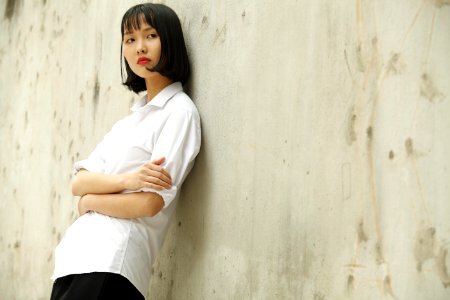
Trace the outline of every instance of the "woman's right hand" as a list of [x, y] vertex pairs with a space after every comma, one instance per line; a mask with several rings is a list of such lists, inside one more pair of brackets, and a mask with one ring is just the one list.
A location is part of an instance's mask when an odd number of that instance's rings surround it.
[[145, 164], [138, 168], [135, 172], [123, 174], [124, 178], [124, 184], [126, 189], [133, 190], [138, 190], [142, 188], [151, 188], [157, 190], [161, 190], [170, 188], [172, 186], [172, 182], [170, 174], [166, 170], [160, 166], [166, 159], [163, 157], [150, 162]]

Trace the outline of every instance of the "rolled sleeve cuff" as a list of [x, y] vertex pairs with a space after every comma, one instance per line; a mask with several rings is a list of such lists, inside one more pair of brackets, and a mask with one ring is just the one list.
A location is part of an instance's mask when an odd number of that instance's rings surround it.
[[88, 171], [92, 172], [103, 173], [104, 171], [102, 167], [99, 163], [97, 163], [94, 161], [89, 159], [85, 159], [85, 160], [78, 161], [74, 163], [73, 171], [73, 175], [76, 175], [81, 169], [85, 169]]
[[178, 190], [176, 186], [173, 186], [169, 189], [161, 190], [161, 191], [149, 188], [143, 188], [137, 191], [144, 192], [151, 192], [155, 193], [159, 195], [163, 198], [164, 203], [164, 207], [167, 207], [175, 198], [177, 194]]

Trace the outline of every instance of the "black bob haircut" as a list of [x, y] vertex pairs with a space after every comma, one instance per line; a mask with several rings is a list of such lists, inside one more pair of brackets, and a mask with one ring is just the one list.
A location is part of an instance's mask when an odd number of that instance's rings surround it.
[[[162, 4], [145, 3], [134, 6], [127, 10], [122, 19], [121, 25], [122, 43], [124, 36], [124, 32], [131, 32], [135, 30], [139, 30], [141, 25], [144, 21], [158, 32], [161, 44], [161, 55], [158, 64], [149, 71], [157, 72], [175, 82], [179, 81], [184, 85], [189, 78], [190, 74], [190, 66], [183, 34], [180, 21], [175, 12], [170, 8]], [[121, 69], [122, 83], [131, 90], [136, 93], [146, 90], [145, 80], [134, 73], [131, 69], [127, 61], [123, 58], [122, 45], [121, 47]], [[122, 62], [124, 60], [127, 76], [125, 82], [124, 80]]]

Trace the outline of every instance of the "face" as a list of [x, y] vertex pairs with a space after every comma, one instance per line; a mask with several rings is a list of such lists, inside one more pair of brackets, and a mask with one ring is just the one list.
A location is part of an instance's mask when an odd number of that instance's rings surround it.
[[155, 72], [148, 71], [156, 66], [160, 59], [161, 53], [161, 44], [158, 32], [144, 21], [141, 21], [140, 25], [140, 29], [129, 32], [125, 31], [123, 41], [123, 54], [131, 69], [137, 76], [144, 78], [150, 78]]

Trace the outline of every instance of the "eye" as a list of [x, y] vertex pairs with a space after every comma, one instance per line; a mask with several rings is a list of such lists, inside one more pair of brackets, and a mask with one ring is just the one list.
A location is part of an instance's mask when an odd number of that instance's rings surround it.
[[150, 39], [156, 38], [158, 35], [156, 33], [152, 33], [148, 35], [147, 38]]
[[128, 38], [130, 39], [126, 39], [125, 42], [127, 44], [134, 42], [134, 39], [132, 38]]

